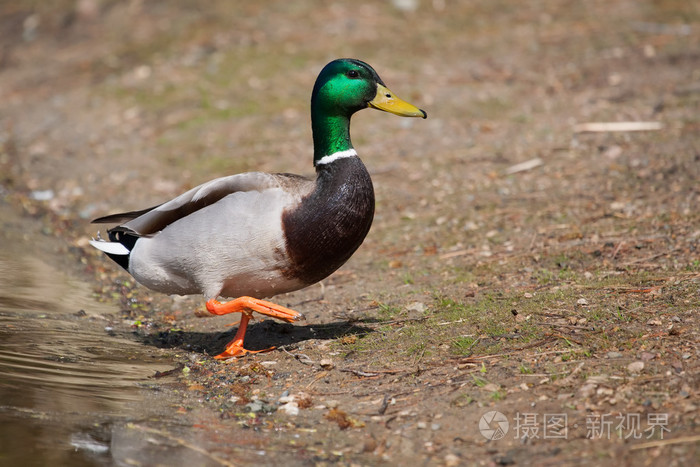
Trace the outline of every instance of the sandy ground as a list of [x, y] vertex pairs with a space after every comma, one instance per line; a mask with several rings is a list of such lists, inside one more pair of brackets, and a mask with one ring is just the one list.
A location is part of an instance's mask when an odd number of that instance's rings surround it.
[[[432, 1], [300, 2], [163, 2], [82, 0], [75, 2], [6, 2], [0, 8], [0, 195], [25, 215], [36, 219], [61, 253], [50, 259], [90, 282], [101, 300], [118, 302], [121, 311], [107, 317], [118, 332], [172, 359], [174, 371], [156, 377], [173, 410], [162, 418], [127, 426], [119, 435], [132, 442], [146, 434], [164, 452], [189, 454], [160, 458], [215, 465], [261, 463], [374, 465], [404, 463], [434, 465], [486, 464], [690, 465], [698, 461], [698, 325], [700, 269], [700, 7], [684, 1]], [[306, 314], [307, 322], [296, 326], [264, 321], [250, 326], [248, 345], [255, 350], [277, 345], [277, 350], [226, 363], [211, 360], [233, 336], [229, 318], [201, 319], [202, 299], [159, 296], [141, 287], [86, 244], [97, 228], [88, 222], [97, 215], [152, 206], [213, 177], [249, 170], [313, 174], [308, 102], [314, 78], [326, 62], [346, 55], [370, 62], [394, 92], [429, 112], [426, 122], [367, 111], [353, 119], [353, 142], [374, 177], [378, 210], [370, 235], [353, 259], [321, 285], [275, 299]], [[597, 122], [623, 124], [617, 127], [585, 126]], [[126, 456], [140, 462], [136, 446]]]

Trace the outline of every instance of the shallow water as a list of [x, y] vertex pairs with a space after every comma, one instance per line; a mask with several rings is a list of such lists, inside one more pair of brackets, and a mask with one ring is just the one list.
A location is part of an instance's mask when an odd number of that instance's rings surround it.
[[156, 350], [107, 333], [107, 317], [117, 310], [93, 299], [90, 287], [59, 270], [35, 243], [49, 241], [47, 237], [30, 231], [34, 227], [28, 220], [17, 217], [5, 206], [0, 206], [0, 374], [0, 466], [57, 465], [112, 465], [125, 463], [116, 454], [122, 447], [115, 444], [131, 421], [144, 419], [158, 412], [159, 398], [155, 397], [154, 373], [172, 368], [172, 364], [160, 357]]

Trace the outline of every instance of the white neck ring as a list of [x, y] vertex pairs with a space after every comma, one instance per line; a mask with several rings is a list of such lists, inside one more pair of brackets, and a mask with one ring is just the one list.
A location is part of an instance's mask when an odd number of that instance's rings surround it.
[[339, 151], [329, 155], [324, 156], [316, 162], [316, 165], [322, 165], [331, 163], [339, 159], [351, 157], [356, 157], [357, 153], [353, 148], [342, 151]]

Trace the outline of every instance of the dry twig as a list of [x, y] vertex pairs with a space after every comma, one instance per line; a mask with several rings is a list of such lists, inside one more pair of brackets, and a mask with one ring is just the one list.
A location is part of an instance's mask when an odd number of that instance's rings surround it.
[[544, 164], [544, 162], [540, 157], [534, 158], [524, 162], [513, 165], [506, 169], [505, 173], [509, 175], [521, 172], [530, 170], [540, 166]]
[[[549, 323], [532, 323], [539, 326], [558, 327], [572, 329], [578, 329], [588, 331], [595, 331], [595, 328], [591, 327], [582, 326], [576, 325], [563, 324]], [[570, 338], [567, 339], [571, 340]]]
[[686, 443], [692, 443], [700, 441], [700, 435], [696, 435], [694, 436], [690, 436], [671, 439], [653, 441], [632, 446], [630, 448], [631, 451], [644, 449], [669, 445], [679, 444]]
[[561, 386], [565, 386], [573, 382], [573, 378], [576, 374], [580, 372], [583, 367], [585, 363], [586, 362], [581, 362], [569, 375], [562, 379], [555, 382], [556, 385]]
[[648, 131], [659, 130], [663, 128], [663, 124], [659, 122], [635, 122], [629, 121], [627, 122], [588, 122], [575, 125], [574, 130], [576, 133], [595, 132], [621, 132]]

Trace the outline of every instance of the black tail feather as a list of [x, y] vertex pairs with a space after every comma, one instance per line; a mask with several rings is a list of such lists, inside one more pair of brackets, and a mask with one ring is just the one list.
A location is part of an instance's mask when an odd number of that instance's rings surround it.
[[[139, 237], [118, 229], [112, 229], [108, 230], [109, 241], [121, 243], [130, 251], [134, 248], [135, 244]], [[105, 253], [105, 254], [123, 268], [128, 271], [130, 255], [120, 255]]]

